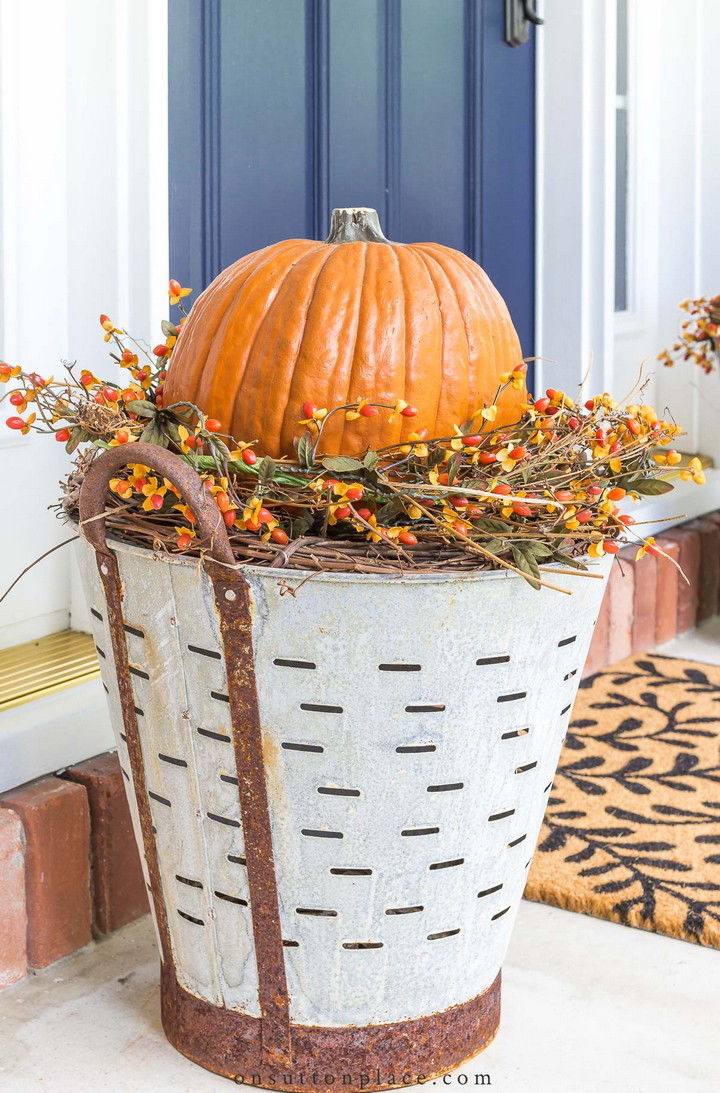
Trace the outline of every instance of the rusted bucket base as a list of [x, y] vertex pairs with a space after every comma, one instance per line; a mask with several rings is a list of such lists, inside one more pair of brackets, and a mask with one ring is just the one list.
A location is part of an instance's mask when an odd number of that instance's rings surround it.
[[500, 1016], [500, 972], [488, 990], [469, 1001], [436, 1014], [410, 1021], [363, 1027], [332, 1027], [292, 1026], [292, 1063], [270, 1067], [261, 1060], [260, 1020], [204, 1002], [179, 986], [171, 968], [162, 966], [162, 1022], [168, 1040], [177, 1050], [203, 1067], [245, 1085], [306, 1093], [316, 1087], [364, 1092], [411, 1085], [450, 1071], [485, 1048], [496, 1034]]

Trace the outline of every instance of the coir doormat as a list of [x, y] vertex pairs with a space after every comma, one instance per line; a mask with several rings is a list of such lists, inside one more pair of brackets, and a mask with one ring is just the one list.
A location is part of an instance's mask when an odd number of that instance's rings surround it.
[[527, 898], [707, 945], [720, 948], [720, 667], [648, 654], [628, 659], [583, 681], [576, 702], [525, 893]]

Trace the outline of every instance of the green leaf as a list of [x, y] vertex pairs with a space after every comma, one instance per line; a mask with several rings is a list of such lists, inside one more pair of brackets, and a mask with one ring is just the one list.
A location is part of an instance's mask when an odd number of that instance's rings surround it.
[[508, 524], [499, 518], [491, 517], [484, 517], [474, 522], [474, 525], [478, 530], [490, 533], [505, 533], [508, 529]]
[[304, 432], [299, 438], [297, 447], [298, 461], [301, 467], [306, 468], [311, 468], [314, 462], [313, 455], [313, 442], [308, 432]]
[[157, 409], [155, 404], [147, 400], [134, 400], [126, 404], [128, 411], [132, 412], [141, 417], [150, 418], [155, 416]]
[[181, 442], [181, 439], [177, 425], [171, 420], [165, 420], [165, 428], [169, 436], [176, 445], [180, 446]]
[[276, 465], [273, 459], [268, 456], [264, 456], [258, 463], [256, 467], [257, 471], [258, 479], [261, 485], [267, 485], [274, 480], [276, 470]]
[[211, 436], [210, 441], [211, 446], [216, 458], [225, 462], [229, 460], [231, 452], [223, 440], [216, 436]]
[[462, 456], [460, 452], [454, 452], [447, 465], [448, 486], [452, 485], [458, 473], [462, 460]]
[[660, 495], [670, 492], [674, 488], [672, 483], [659, 478], [646, 478], [644, 479], [637, 479], [629, 482], [626, 488], [634, 491], [642, 495]]
[[65, 449], [68, 454], [72, 454], [75, 451], [79, 444], [91, 439], [91, 434], [79, 426], [76, 426], [72, 431], [70, 436], [65, 446]]
[[539, 589], [540, 571], [536, 559], [530, 554], [525, 552], [519, 544], [510, 544], [514, 562], [517, 567], [523, 574], [530, 585], [535, 589]]
[[378, 462], [379, 458], [378, 453], [372, 450], [368, 450], [363, 459], [363, 466], [368, 470], [374, 470]]
[[171, 322], [167, 320], [163, 320], [161, 323], [161, 328], [163, 333], [166, 337], [171, 336], [177, 337], [179, 333], [178, 328]]
[[338, 473], [350, 473], [363, 469], [364, 463], [357, 459], [352, 457], [339, 455], [326, 457], [321, 460], [322, 465], [329, 470]]
[[557, 561], [572, 568], [580, 570], [586, 569], [586, 566], [579, 560], [556, 549], [553, 553], [553, 560]]
[[303, 513], [291, 521], [291, 532], [290, 537], [294, 539], [298, 538], [306, 534], [312, 526], [313, 522], [313, 517], [307, 513]]
[[523, 544], [527, 551], [528, 551], [536, 558], [550, 558], [553, 554], [553, 549], [546, 544], [536, 541], [529, 541]]
[[394, 497], [383, 505], [377, 512], [377, 518], [379, 523], [384, 525], [405, 511], [402, 503], [398, 498]]
[[140, 437], [141, 442], [153, 444], [167, 449], [169, 441], [167, 436], [156, 420], [152, 420], [144, 429]]

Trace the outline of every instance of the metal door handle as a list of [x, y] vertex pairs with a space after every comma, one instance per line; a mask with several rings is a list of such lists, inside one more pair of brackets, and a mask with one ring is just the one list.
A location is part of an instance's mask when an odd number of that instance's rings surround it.
[[544, 19], [539, 16], [535, 8], [535, 0], [505, 0], [505, 39], [508, 45], [514, 47], [522, 45], [528, 41], [530, 23], [536, 26], [544, 25]]

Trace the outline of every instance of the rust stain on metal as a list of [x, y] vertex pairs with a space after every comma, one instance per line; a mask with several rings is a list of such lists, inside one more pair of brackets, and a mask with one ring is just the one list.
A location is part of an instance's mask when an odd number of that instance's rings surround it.
[[150, 804], [145, 787], [144, 763], [139, 735], [133, 690], [130, 678], [122, 611], [122, 589], [116, 557], [108, 551], [102, 552], [96, 548], [96, 560], [106, 599], [107, 621], [111, 637], [125, 734], [142, 835], [156, 918], [161, 945], [163, 966], [171, 964], [173, 959], [165, 904], [160, 877]]
[[263, 1059], [260, 1020], [234, 1011], [210, 1005], [180, 988], [171, 967], [162, 967], [162, 1014], [164, 1031], [172, 1044], [194, 1062], [233, 1080], [262, 1087], [305, 1092], [313, 1083], [312, 1074], [319, 1075], [318, 1083], [327, 1085], [325, 1075], [333, 1076], [333, 1084], [354, 1091], [371, 1091], [412, 1084], [444, 1074], [488, 1046], [498, 1029], [500, 1014], [500, 972], [488, 990], [469, 1001], [433, 1015], [401, 1022], [367, 1026], [328, 1027], [293, 1025], [293, 1066], [269, 1065]]
[[92, 519], [103, 512], [109, 479], [131, 459], [162, 473], [179, 491], [195, 515], [199, 536], [213, 547], [203, 563], [213, 585], [224, 648], [250, 897], [261, 1019], [252, 1019], [259, 1034], [262, 1061], [271, 1068], [289, 1064], [291, 1057], [289, 998], [286, 980], [254, 665], [249, 587], [235, 564], [222, 516], [194, 470], [172, 453], [140, 442], [128, 450], [123, 445], [107, 451], [91, 465], [80, 492], [80, 516], [84, 534], [95, 550], [108, 604], [108, 613], [130, 759], [163, 953], [163, 968], [171, 969], [172, 983], [176, 979], [148, 800], [123, 625], [119, 571], [116, 560], [106, 544], [104, 519]]
[[245, 848], [255, 951], [258, 971], [263, 1052], [269, 1065], [279, 1066], [291, 1062], [291, 1045], [288, 990], [286, 978], [263, 752], [263, 745], [254, 664], [249, 587], [238, 571], [230, 571], [208, 560], [205, 566], [213, 584], [224, 649]]

